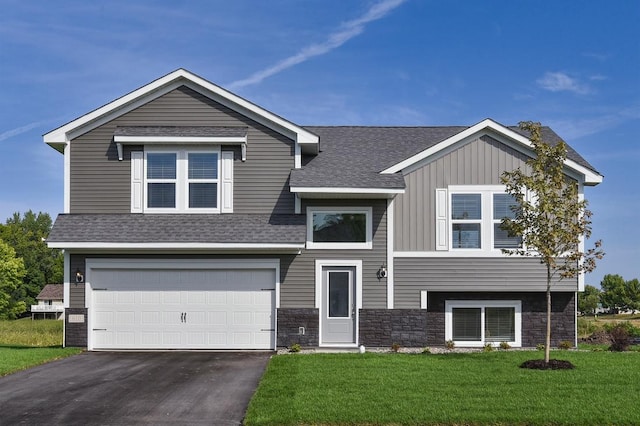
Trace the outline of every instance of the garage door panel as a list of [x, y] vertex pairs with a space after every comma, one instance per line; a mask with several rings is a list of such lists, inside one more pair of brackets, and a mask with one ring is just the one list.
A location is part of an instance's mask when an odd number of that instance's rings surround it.
[[275, 270], [268, 269], [250, 270], [164, 270], [160, 272], [151, 270], [113, 270], [111, 274], [107, 268], [91, 272], [91, 287], [105, 289], [101, 291], [92, 291], [90, 312], [93, 330], [92, 339], [92, 349], [272, 349], [275, 343], [274, 323], [275, 289]]

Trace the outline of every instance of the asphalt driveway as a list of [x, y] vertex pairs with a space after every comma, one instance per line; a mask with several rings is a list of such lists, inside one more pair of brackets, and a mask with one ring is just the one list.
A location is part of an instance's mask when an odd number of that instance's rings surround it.
[[93, 352], [84, 353], [0, 378], [0, 425], [35, 424], [92, 425], [177, 424], [237, 425], [241, 423], [249, 401], [263, 373], [271, 352]]

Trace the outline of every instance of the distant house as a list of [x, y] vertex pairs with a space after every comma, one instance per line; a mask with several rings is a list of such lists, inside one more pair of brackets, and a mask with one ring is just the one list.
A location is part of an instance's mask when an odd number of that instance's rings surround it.
[[36, 298], [39, 304], [31, 306], [32, 320], [38, 315], [42, 313], [42, 318], [45, 319], [49, 316], [54, 319], [64, 319], [64, 305], [63, 300], [64, 286], [61, 284], [47, 284], [38, 295]]

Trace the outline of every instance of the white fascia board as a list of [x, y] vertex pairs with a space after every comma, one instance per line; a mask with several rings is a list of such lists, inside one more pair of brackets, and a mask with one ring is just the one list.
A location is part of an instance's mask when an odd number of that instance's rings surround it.
[[45, 143], [53, 145], [65, 142], [84, 133], [154, 98], [165, 94], [181, 85], [185, 85], [201, 93], [205, 91], [218, 101], [236, 110], [240, 107], [249, 113], [254, 119], [277, 131], [285, 130], [295, 138], [296, 143], [314, 147], [310, 150], [317, 152], [319, 141], [318, 136], [218, 86], [184, 69], [179, 69], [150, 83], [48, 133], [43, 136]]
[[100, 249], [111, 250], [115, 249], [122, 250], [140, 249], [159, 250], [191, 250], [195, 249], [218, 250], [222, 250], [226, 249], [233, 250], [299, 250], [305, 247], [304, 243], [297, 244], [279, 243], [270, 244], [254, 243], [122, 243], [88, 242], [47, 242], [48, 248], [67, 249]]
[[114, 136], [114, 142], [125, 144], [173, 144], [179, 143], [190, 144], [240, 144], [248, 142], [246, 137], [186, 137], [162, 136]]
[[[393, 174], [405, 169], [424, 159], [429, 157], [477, 133], [481, 133], [490, 130], [498, 134], [516, 142], [532, 150], [530, 139], [490, 119], [485, 119], [479, 123], [413, 156], [397, 164], [382, 171], [381, 174]], [[603, 176], [569, 159], [565, 159], [565, 166], [577, 172], [584, 177], [585, 184], [590, 185], [596, 185], [602, 182]]]
[[290, 187], [290, 192], [295, 193], [301, 193], [320, 194], [324, 193], [329, 194], [404, 194], [405, 190], [403, 189], [394, 189], [372, 188], [344, 188], [322, 187]]

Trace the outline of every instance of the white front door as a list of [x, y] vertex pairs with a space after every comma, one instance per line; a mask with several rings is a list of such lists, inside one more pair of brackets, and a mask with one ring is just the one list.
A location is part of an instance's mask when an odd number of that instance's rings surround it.
[[322, 271], [322, 293], [321, 314], [322, 344], [327, 345], [348, 346], [356, 344], [356, 331], [357, 309], [355, 285], [355, 267], [324, 267]]
[[275, 349], [275, 269], [170, 269], [166, 267], [162, 269], [108, 268], [91, 270], [91, 303], [89, 307], [91, 339], [89, 349]]

